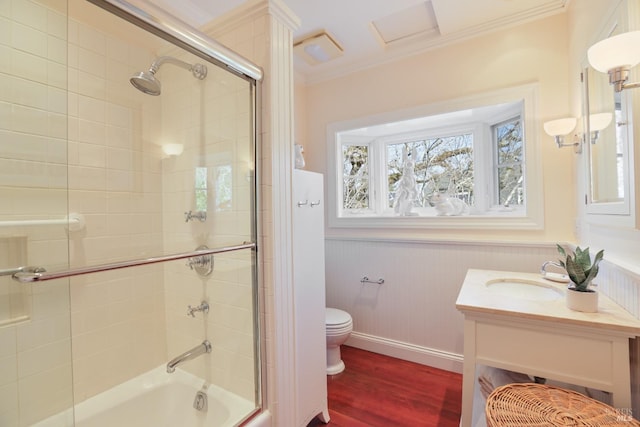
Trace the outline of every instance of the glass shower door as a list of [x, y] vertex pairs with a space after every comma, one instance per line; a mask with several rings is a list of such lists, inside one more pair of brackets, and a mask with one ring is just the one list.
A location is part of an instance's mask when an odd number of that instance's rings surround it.
[[[0, 427], [85, 425], [82, 407], [135, 378], [158, 369], [164, 376], [166, 362], [206, 338], [212, 342], [211, 354], [177, 367], [242, 404], [238, 422], [260, 408], [256, 247], [216, 255], [211, 271], [197, 275], [198, 259], [184, 260], [27, 283], [10, 279], [14, 272], [33, 273], [32, 265], [46, 270], [43, 275], [192, 251], [203, 246], [221, 248], [256, 241], [255, 166], [256, 82], [225, 69], [193, 49], [183, 49], [84, 0], [0, 0]], [[139, 91], [129, 81], [155, 66], [163, 88], [157, 97]], [[211, 313], [187, 316], [187, 307], [205, 300], [211, 305]], [[206, 77], [184, 66], [199, 63], [209, 69]], [[102, 419], [107, 404], [98, 407], [97, 418]], [[153, 81], [148, 75], [143, 83], [151, 91]], [[194, 411], [190, 402], [180, 410]]]
[[0, 1], [0, 272], [0, 357], [0, 424], [4, 427], [29, 426], [58, 413], [57, 426], [73, 425], [71, 409], [73, 404], [70, 321], [69, 280], [56, 280], [46, 284], [21, 284], [11, 280], [11, 271], [34, 264], [52, 271], [69, 266], [67, 164], [67, 1], [47, 2], [25, 1]]

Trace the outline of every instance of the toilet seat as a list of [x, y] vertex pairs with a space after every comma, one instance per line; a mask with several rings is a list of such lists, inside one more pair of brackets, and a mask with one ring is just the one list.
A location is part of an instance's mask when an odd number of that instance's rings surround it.
[[333, 308], [326, 308], [326, 332], [327, 336], [338, 336], [344, 334], [348, 334], [352, 331], [353, 325], [352, 317], [345, 311]]
[[353, 330], [351, 322], [341, 327], [327, 328], [326, 331], [326, 335], [329, 336], [337, 336], [350, 333]]
[[341, 328], [349, 324], [352, 324], [352, 319], [350, 315], [345, 311], [333, 308], [326, 308], [326, 325], [328, 330], [330, 329]]

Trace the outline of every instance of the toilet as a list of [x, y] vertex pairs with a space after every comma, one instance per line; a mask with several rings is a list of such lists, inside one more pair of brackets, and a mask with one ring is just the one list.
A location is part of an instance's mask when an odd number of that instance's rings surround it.
[[346, 368], [341, 358], [340, 347], [349, 337], [353, 328], [353, 324], [351, 316], [345, 311], [333, 308], [326, 308], [326, 330], [327, 352], [327, 375], [334, 375], [340, 373]]

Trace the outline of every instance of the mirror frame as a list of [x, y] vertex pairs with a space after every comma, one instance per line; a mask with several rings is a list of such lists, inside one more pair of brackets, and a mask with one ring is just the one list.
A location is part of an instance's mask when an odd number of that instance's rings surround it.
[[[592, 197], [592, 145], [590, 141], [590, 134], [589, 76], [590, 72], [600, 73], [590, 68], [586, 59], [582, 68], [582, 104], [585, 154], [584, 158], [585, 176], [585, 200], [587, 219], [590, 222], [608, 225], [623, 226], [635, 226], [635, 194], [633, 172], [633, 152], [634, 140], [632, 96], [630, 90], [622, 90], [621, 95], [621, 105], [622, 113], [625, 122], [623, 135], [622, 148], [624, 158], [622, 182], [624, 186], [624, 197], [622, 201], [610, 202], [593, 202]], [[625, 32], [628, 26], [624, 18], [628, 9], [623, 6], [627, 3], [623, 1], [613, 18], [595, 38], [594, 43], [610, 36], [614, 31]], [[609, 87], [613, 95], [613, 86]], [[604, 78], [609, 78], [603, 73]], [[614, 121], [613, 125], [618, 126]]]

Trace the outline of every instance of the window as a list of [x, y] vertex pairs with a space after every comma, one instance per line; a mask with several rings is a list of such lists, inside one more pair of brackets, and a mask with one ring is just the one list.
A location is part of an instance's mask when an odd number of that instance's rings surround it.
[[495, 146], [496, 159], [495, 163], [497, 187], [497, 204], [506, 206], [515, 205], [519, 206], [524, 205], [524, 195], [523, 150], [524, 146], [523, 141], [522, 123], [519, 116], [495, 125], [492, 130], [493, 142]]
[[407, 175], [404, 169], [409, 162], [412, 167], [416, 185], [415, 198], [413, 204], [424, 216], [429, 214], [420, 208], [428, 208], [431, 204], [431, 199], [434, 193], [448, 194], [461, 200], [469, 205], [473, 205], [473, 147], [474, 133], [470, 131], [418, 138], [409, 138], [405, 141], [387, 144], [385, 162], [387, 171], [389, 207], [393, 207], [398, 196], [397, 191], [400, 186], [402, 177]]
[[541, 198], [539, 192], [539, 178], [528, 172], [537, 170], [535, 151], [528, 146], [535, 146], [532, 130], [527, 128], [526, 108], [533, 108], [533, 95], [529, 93], [516, 100], [418, 116], [412, 111], [408, 119], [399, 112], [395, 121], [383, 116], [330, 126], [329, 134], [333, 166], [330, 170], [329, 191], [330, 199], [329, 225], [345, 227], [453, 227], [541, 228]]

